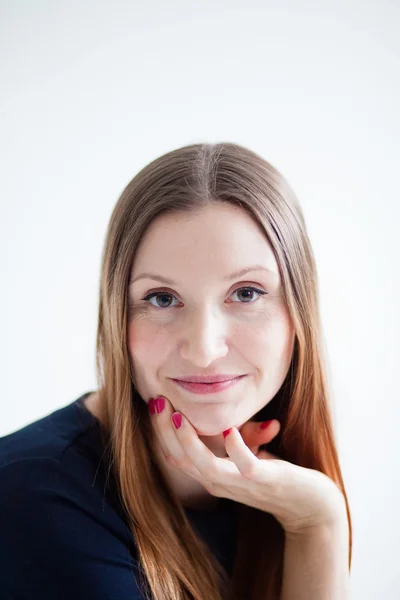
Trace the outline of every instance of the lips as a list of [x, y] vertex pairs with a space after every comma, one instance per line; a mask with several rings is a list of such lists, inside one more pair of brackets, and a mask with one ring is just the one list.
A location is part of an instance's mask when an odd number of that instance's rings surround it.
[[203, 395], [210, 394], [214, 394], [225, 390], [237, 384], [247, 376], [245, 375], [227, 379], [211, 383], [205, 383], [191, 382], [180, 380], [172, 379], [176, 384], [193, 393]]
[[195, 376], [197, 375], [182, 377], [174, 378], [175, 381], [181, 381], [191, 383], [201, 383], [206, 384], [217, 383], [235, 379], [239, 377], [244, 376], [239, 374], [232, 374], [228, 375], [203, 376]]

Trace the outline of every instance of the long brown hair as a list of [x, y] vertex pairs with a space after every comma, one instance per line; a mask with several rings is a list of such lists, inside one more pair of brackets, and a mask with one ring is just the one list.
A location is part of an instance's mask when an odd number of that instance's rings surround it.
[[258, 420], [276, 418], [282, 423], [280, 433], [266, 448], [281, 458], [306, 468], [317, 469], [335, 481], [345, 497], [349, 529], [349, 570], [351, 565], [352, 541], [352, 523], [335, 442], [320, 320], [316, 266], [301, 207], [287, 181], [271, 164], [249, 149], [233, 143], [194, 144], [171, 151], [148, 164], [125, 187], [111, 215], [102, 256], [96, 358], [99, 395], [110, 453], [109, 467], [116, 481], [119, 496], [137, 547], [143, 594], [155, 600], [274, 600], [281, 596], [285, 533], [273, 515], [239, 504], [239, 524], [236, 556], [231, 580], [209, 549], [195, 532], [180, 502], [166, 481], [157, 457], [156, 448], [146, 404], [136, 390], [132, 364], [127, 344], [127, 327], [130, 316], [128, 289], [131, 264], [143, 235], [155, 216], [172, 211], [196, 212], [206, 205], [223, 202], [239, 206], [259, 224], [274, 252], [281, 276], [284, 297], [295, 329], [295, 341], [292, 359], [286, 378], [278, 393], [253, 419]]

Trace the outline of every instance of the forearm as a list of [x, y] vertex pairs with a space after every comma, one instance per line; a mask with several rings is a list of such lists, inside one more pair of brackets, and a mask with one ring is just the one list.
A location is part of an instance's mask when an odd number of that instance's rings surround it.
[[283, 570], [282, 600], [350, 600], [350, 585], [348, 561], [349, 553], [349, 541], [347, 519], [343, 517], [333, 524], [309, 530], [305, 533], [294, 535], [286, 535]]

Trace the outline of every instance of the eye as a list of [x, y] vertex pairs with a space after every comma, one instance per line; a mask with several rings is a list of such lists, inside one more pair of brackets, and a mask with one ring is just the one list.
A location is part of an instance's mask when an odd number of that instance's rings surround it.
[[245, 291], [246, 295], [245, 294], [246, 301], [243, 303], [253, 303], [249, 297], [250, 296], [254, 297], [253, 294], [257, 294], [257, 298], [261, 296], [266, 294], [268, 292], [261, 290], [254, 287], [245, 287], [239, 289], [232, 293], [235, 294]]
[[[161, 309], [171, 308], [173, 305], [169, 304], [171, 298], [177, 300], [176, 297], [169, 293], [165, 292], [153, 292], [141, 299], [144, 301], [151, 304], [154, 308]], [[246, 287], [240, 288], [231, 295], [237, 294], [240, 292], [245, 292], [245, 301], [240, 303], [245, 304], [254, 303], [254, 294], [257, 294], [256, 299], [261, 296], [268, 293], [255, 287]], [[153, 298], [158, 298], [158, 296], [162, 298], [161, 302], [163, 306], [156, 305], [150, 302]], [[168, 304], [167, 306], [164, 304]]]
[[172, 306], [157, 306], [150, 302], [150, 300], [156, 297], [162, 297], [164, 302], [168, 302], [168, 298], [173, 298], [177, 299], [173, 295], [165, 292], [152, 292], [143, 298], [142, 300], [146, 301], [146, 302], [152, 304], [150, 305], [156, 308], [169, 308]]

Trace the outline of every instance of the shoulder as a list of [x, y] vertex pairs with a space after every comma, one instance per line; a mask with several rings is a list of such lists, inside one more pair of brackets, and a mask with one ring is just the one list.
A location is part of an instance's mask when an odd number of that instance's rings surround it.
[[93, 417], [82, 408], [82, 401], [86, 393], [75, 401], [52, 412], [0, 438], [0, 467], [10, 462], [28, 457], [51, 457], [60, 458], [65, 449], [93, 426]]
[[[120, 596], [117, 591], [129, 592], [134, 600], [141, 598], [137, 589], [135, 576], [136, 562], [133, 537], [123, 522], [115, 512], [96, 492], [88, 483], [57, 458], [22, 458], [0, 468], [0, 531], [0, 562], [5, 585], [20, 599], [76, 598], [105, 599]], [[65, 595], [60, 595], [60, 589], [64, 590]]]
[[55, 514], [66, 522], [73, 511], [75, 522], [89, 514], [100, 517], [104, 521], [113, 521], [117, 516], [110, 505], [105, 502], [106, 487], [104, 479], [104, 468], [101, 443], [92, 417], [76, 401], [10, 434], [0, 438], [0, 488], [3, 492], [0, 496], [0, 518], [3, 522], [6, 514], [12, 514], [17, 518], [23, 512], [21, 518], [27, 520], [31, 518], [43, 525], [43, 521], [36, 519], [45, 515], [51, 518]]
[[99, 464], [101, 452], [96, 446], [98, 438], [91, 416], [73, 403], [0, 439], [0, 587], [21, 600], [40, 600], [80, 598], [102, 600], [118, 597], [122, 599], [136, 600], [142, 598], [136, 586], [136, 549], [132, 534], [117, 507], [109, 499]]
[[[45, 530], [51, 520], [62, 517], [57, 526], [59, 531], [67, 528], [68, 520], [73, 518], [75, 522], [84, 521], [85, 510], [93, 513], [96, 509], [96, 505], [101, 503], [96, 501], [96, 491], [91, 486], [89, 481], [85, 481], [79, 474], [74, 472], [59, 459], [52, 457], [23, 457], [4, 464], [0, 468], [0, 487], [2, 491], [0, 498], [0, 520], [3, 531], [10, 526], [14, 531], [18, 528], [22, 529], [24, 524], [32, 530], [33, 528]], [[65, 536], [69, 533], [66, 529]]]

